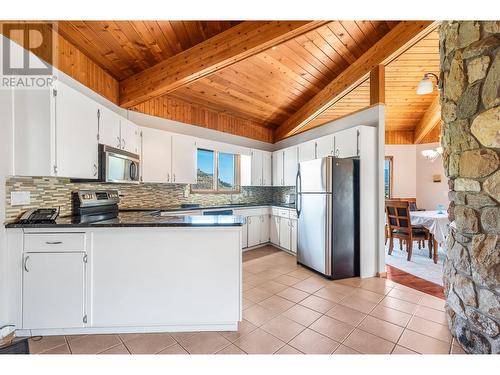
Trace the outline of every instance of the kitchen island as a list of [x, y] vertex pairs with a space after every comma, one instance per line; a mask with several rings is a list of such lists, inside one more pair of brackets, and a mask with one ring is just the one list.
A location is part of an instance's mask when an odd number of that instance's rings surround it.
[[78, 218], [61, 218], [53, 223], [24, 225], [7, 224], [8, 254], [9, 316], [19, 335], [48, 335], [71, 334], [237, 330], [237, 323], [241, 320], [242, 232], [243, 219], [237, 216], [172, 216], [166, 217], [136, 213], [120, 213], [118, 217], [93, 223], [78, 222]]

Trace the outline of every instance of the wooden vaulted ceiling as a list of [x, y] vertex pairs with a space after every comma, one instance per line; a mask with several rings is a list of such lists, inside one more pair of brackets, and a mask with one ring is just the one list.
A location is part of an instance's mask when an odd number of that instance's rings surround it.
[[[427, 134], [436, 134], [422, 119], [435, 118], [435, 114], [427, 112], [437, 93], [417, 97], [414, 90], [425, 72], [439, 73], [438, 35], [435, 31], [414, 41], [411, 36], [429, 26], [430, 22], [366, 21], [91, 21], [60, 21], [55, 24], [59, 42], [56, 66], [96, 91], [128, 109], [269, 142], [316, 127], [370, 105], [370, 83], [363, 69], [374, 64], [385, 63], [386, 105], [386, 129], [410, 142], [417, 133], [420, 140]], [[379, 49], [392, 49], [392, 42], [404, 46], [404, 52], [387, 62]], [[356, 82], [344, 78], [349, 70], [359, 75]], [[334, 94], [335, 98], [330, 102], [324, 98]], [[316, 100], [319, 110], [311, 106]]]

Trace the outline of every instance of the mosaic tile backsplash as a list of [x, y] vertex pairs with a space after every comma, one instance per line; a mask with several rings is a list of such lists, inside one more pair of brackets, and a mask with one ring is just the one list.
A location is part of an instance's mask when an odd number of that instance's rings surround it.
[[[191, 194], [189, 185], [183, 184], [158, 184], [146, 183], [138, 185], [118, 184], [80, 183], [73, 182], [68, 179], [48, 177], [12, 177], [6, 180], [6, 222], [14, 221], [23, 212], [32, 208], [55, 207], [61, 207], [61, 216], [72, 215], [71, 196], [72, 191], [88, 189], [117, 189], [121, 195], [120, 202], [120, 208], [175, 208], [184, 203], [192, 203], [207, 206], [221, 205], [235, 203], [255, 203], [284, 202], [287, 194], [293, 193], [295, 189], [290, 187], [242, 187], [240, 194]], [[11, 206], [10, 195], [11, 191], [30, 191], [31, 201], [30, 206]]]

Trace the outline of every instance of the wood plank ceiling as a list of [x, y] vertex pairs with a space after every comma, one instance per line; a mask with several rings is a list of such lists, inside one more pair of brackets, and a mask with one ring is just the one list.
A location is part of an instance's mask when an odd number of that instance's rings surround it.
[[[226, 116], [221, 130], [270, 142], [272, 138], [272, 132], [327, 85], [393, 28], [397, 25], [398, 21], [330, 21], [321, 26], [224, 68], [164, 95], [133, 106], [129, 109], [217, 129], [217, 122]], [[133, 76], [240, 24], [240, 21], [62, 21], [57, 23], [57, 30], [63, 37], [119, 83]], [[386, 66], [386, 130], [391, 131], [405, 131], [408, 139], [437, 93], [417, 97], [414, 90], [425, 72], [439, 73], [438, 32], [434, 31]], [[366, 80], [306, 125], [301, 131], [313, 128], [369, 106], [369, 80]], [[237, 129], [245, 126], [252, 127], [251, 134]], [[171, 114], [182, 106], [182, 113]], [[207, 116], [212, 119], [208, 125]]]

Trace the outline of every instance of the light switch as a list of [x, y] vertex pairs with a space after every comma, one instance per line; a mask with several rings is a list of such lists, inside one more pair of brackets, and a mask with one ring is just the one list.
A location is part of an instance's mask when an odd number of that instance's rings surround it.
[[31, 201], [30, 192], [22, 191], [18, 191], [16, 192], [11, 192], [11, 204], [12, 206], [25, 205], [30, 205]]

